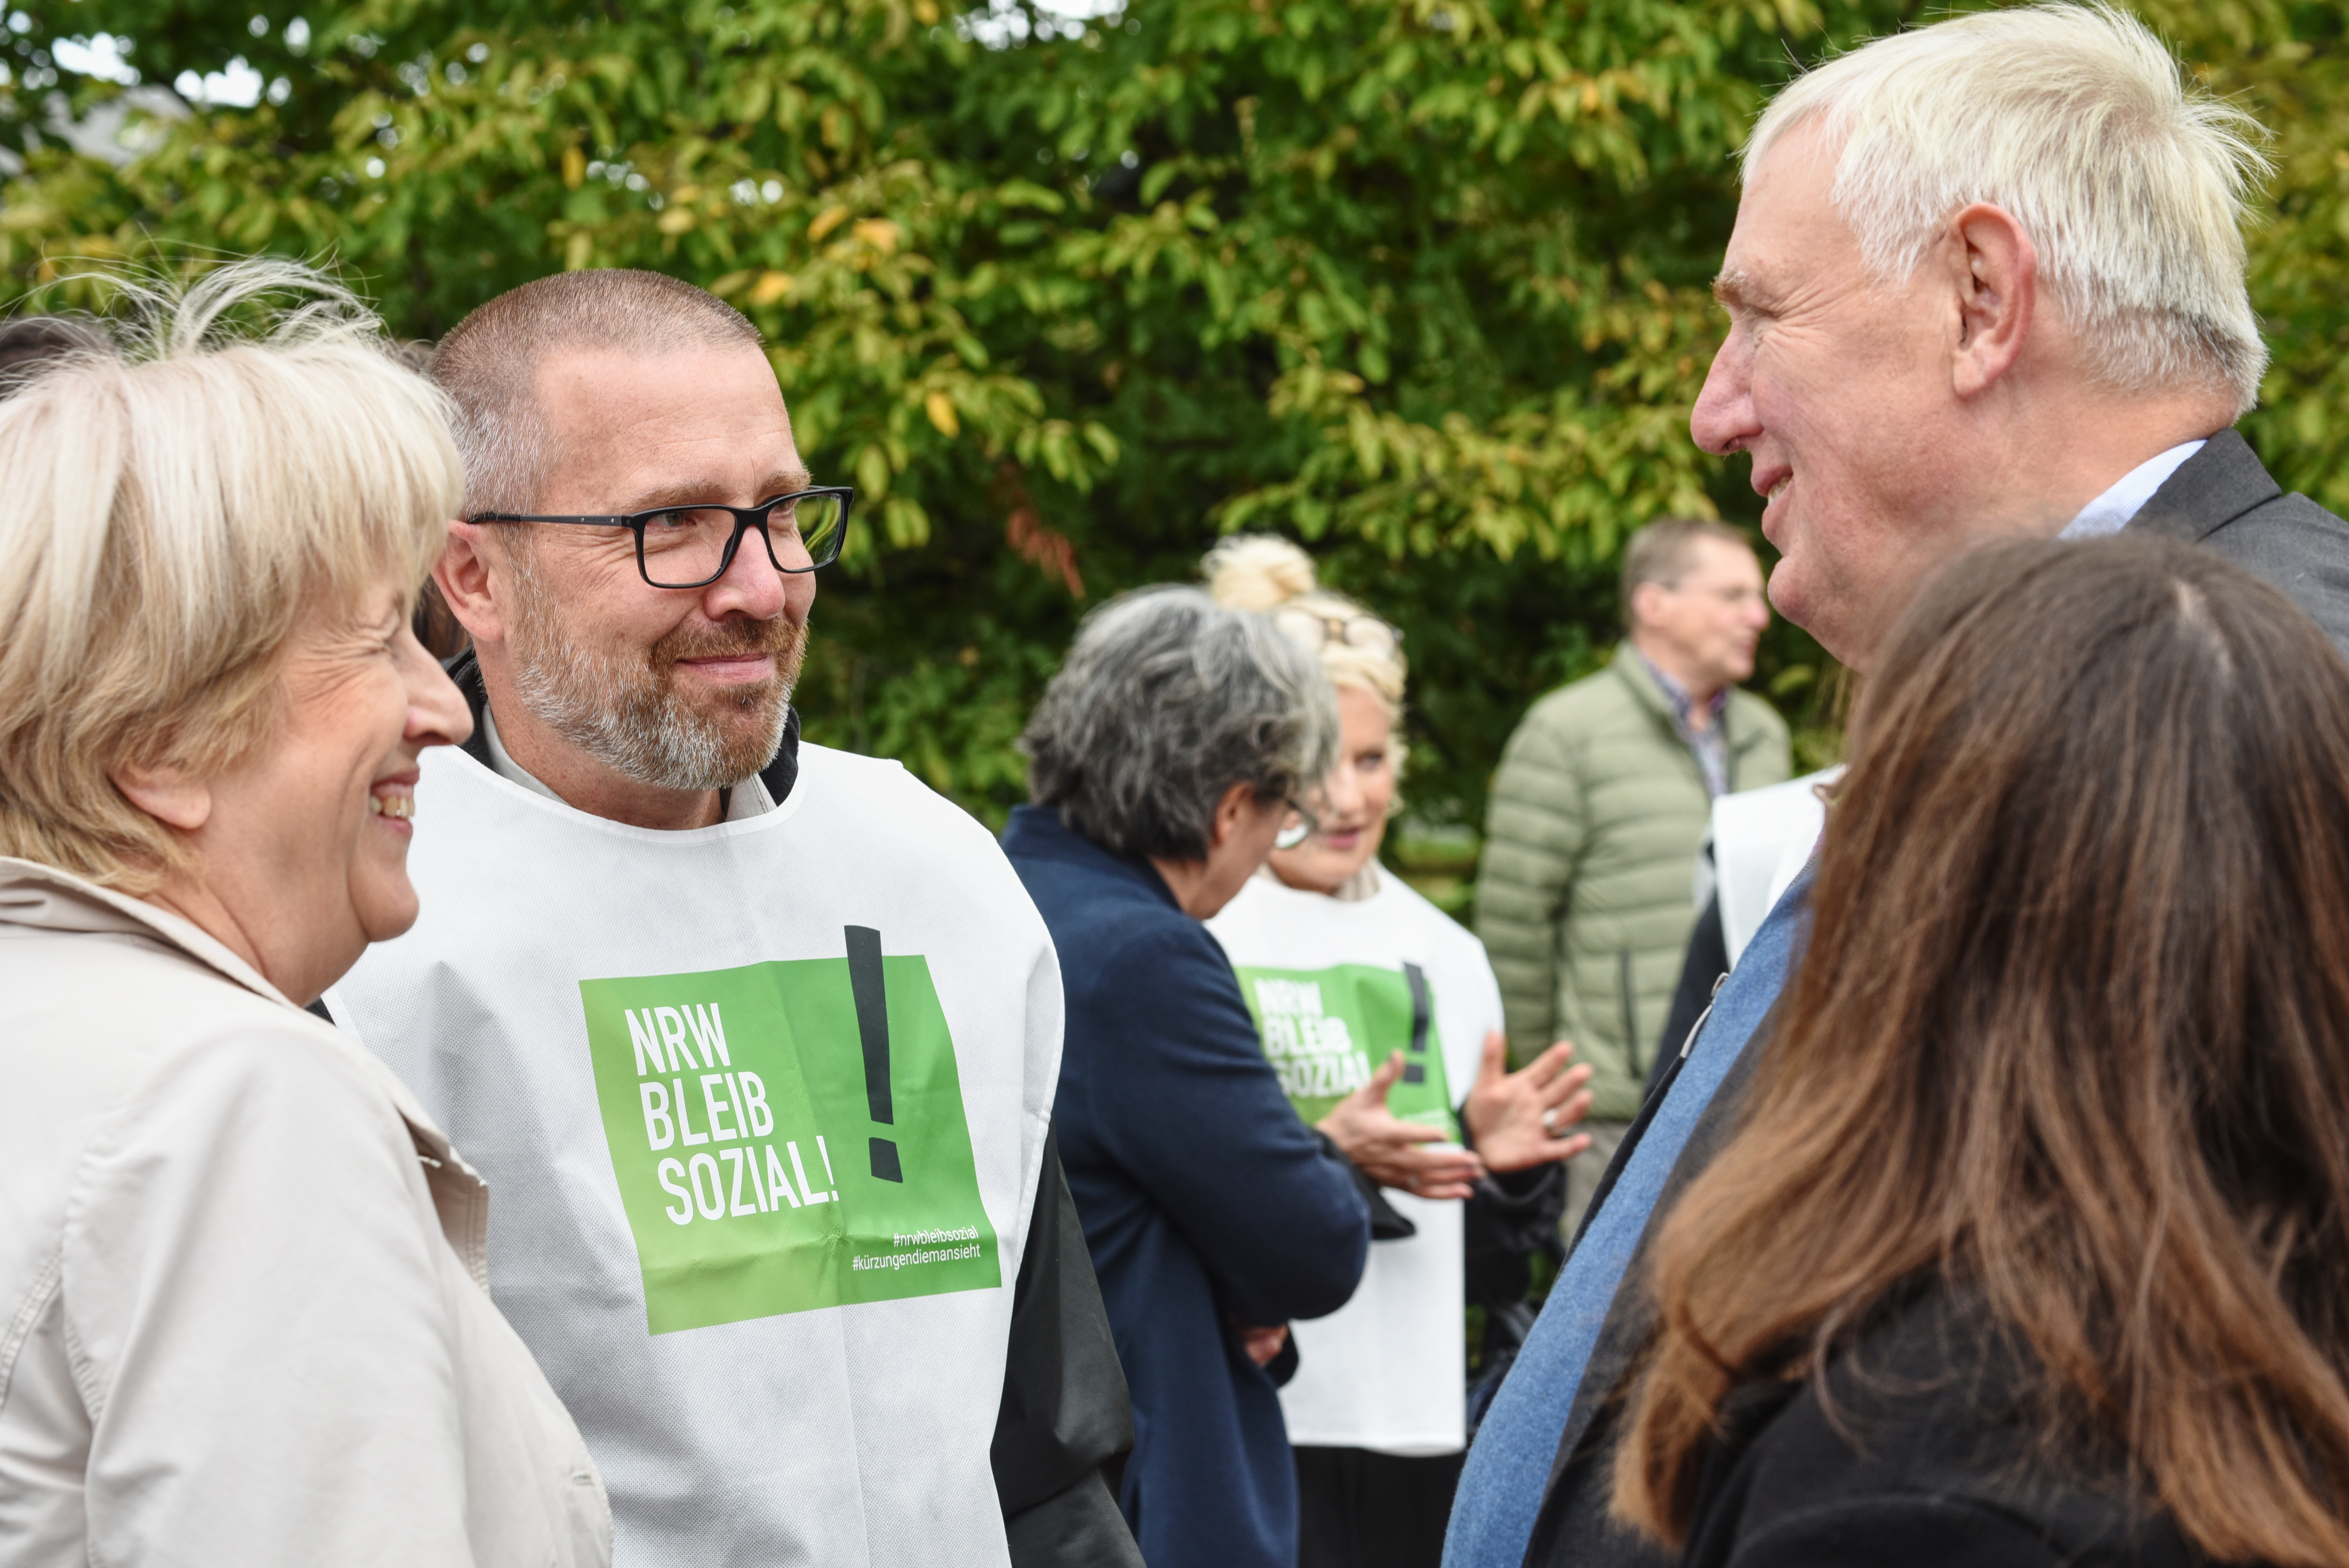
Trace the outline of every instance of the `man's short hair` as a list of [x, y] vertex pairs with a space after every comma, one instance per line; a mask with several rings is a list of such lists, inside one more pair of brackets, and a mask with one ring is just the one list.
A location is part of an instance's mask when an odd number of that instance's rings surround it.
[[550, 354], [562, 350], [614, 351], [648, 356], [679, 348], [761, 347], [759, 332], [740, 312], [698, 287], [662, 274], [637, 270], [606, 269], [555, 273], [510, 290], [469, 313], [441, 341], [432, 358], [429, 375], [457, 406], [455, 435], [467, 473], [463, 514], [533, 511], [561, 455], [536, 394], [539, 370]]
[[1672, 586], [1689, 568], [1697, 541], [1708, 538], [1751, 552], [1751, 543], [1734, 529], [1717, 521], [1692, 518], [1669, 518], [1654, 521], [1632, 532], [1626, 544], [1623, 558], [1620, 606], [1625, 626], [1634, 625], [1633, 603], [1636, 588], [1650, 582]]
[[1974, 201], [1992, 202], [2013, 215], [2032, 240], [2049, 294], [2080, 340], [2091, 373], [2108, 385], [2137, 393], [2195, 384], [2230, 388], [2240, 412], [2254, 405], [2267, 354], [2246, 292], [2245, 192], [2271, 166], [2256, 144], [2265, 134], [2250, 114], [2189, 83], [2162, 43], [2140, 22], [2106, 5], [2054, 4], [1961, 16], [1871, 42], [1797, 77], [1764, 111], [1742, 156], [1749, 171], [1785, 133], [1816, 117], [1840, 144], [1831, 199], [1855, 232], [1869, 269], [1887, 282], [1911, 276], [1954, 213]]

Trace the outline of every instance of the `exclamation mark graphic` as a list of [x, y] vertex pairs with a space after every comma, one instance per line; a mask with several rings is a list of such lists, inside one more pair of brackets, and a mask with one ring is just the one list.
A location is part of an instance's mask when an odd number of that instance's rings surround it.
[[[850, 980], [861, 1041], [870, 1116], [875, 1123], [894, 1126], [890, 1049], [882, 955], [878, 930], [853, 925], [844, 927]], [[904, 1180], [897, 1145], [890, 1139], [870, 1138], [871, 1170], [874, 1178], [901, 1183]]]
[[1405, 963], [1402, 966], [1412, 1001], [1413, 1016], [1409, 1051], [1402, 1080], [1407, 1084], [1423, 1083], [1426, 1076], [1425, 1061], [1432, 1010], [1430, 992], [1423, 970], [1416, 964]]

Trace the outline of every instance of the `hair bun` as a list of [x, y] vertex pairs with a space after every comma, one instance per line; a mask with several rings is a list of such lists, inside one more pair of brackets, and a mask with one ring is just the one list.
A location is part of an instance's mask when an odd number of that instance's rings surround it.
[[1316, 571], [1311, 558], [1297, 543], [1272, 534], [1249, 534], [1232, 537], [1216, 545], [1204, 559], [1203, 571], [1210, 593], [1219, 605], [1242, 611], [1267, 612], [1316, 591]]

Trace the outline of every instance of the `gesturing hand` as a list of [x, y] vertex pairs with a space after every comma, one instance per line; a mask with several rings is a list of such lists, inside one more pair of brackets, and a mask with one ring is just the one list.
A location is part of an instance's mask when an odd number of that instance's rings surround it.
[[1486, 1036], [1479, 1076], [1464, 1106], [1464, 1118], [1476, 1149], [1487, 1168], [1500, 1173], [1572, 1158], [1590, 1145], [1588, 1135], [1565, 1135], [1588, 1110], [1592, 1097], [1582, 1089], [1593, 1073], [1589, 1067], [1567, 1068], [1574, 1047], [1559, 1041], [1518, 1073], [1506, 1071], [1506, 1037], [1495, 1030]]
[[1290, 1331], [1286, 1324], [1269, 1326], [1243, 1326], [1233, 1320], [1233, 1326], [1241, 1342], [1244, 1352], [1253, 1363], [1260, 1367], [1266, 1366], [1278, 1357], [1287, 1342]]
[[1388, 1091], [1403, 1071], [1403, 1054], [1398, 1049], [1362, 1088], [1342, 1099], [1316, 1125], [1356, 1167], [1380, 1184], [1431, 1199], [1465, 1199], [1485, 1166], [1476, 1154], [1464, 1150], [1428, 1150], [1416, 1145], [1445, 1140], [1444, 1130], [1396, 1119], [1386, 1104]]

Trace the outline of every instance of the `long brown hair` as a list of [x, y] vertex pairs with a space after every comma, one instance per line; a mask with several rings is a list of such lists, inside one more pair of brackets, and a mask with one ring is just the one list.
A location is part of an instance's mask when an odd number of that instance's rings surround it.
[[2202, 550], [2129, 539], [1996, 545], [1947, 568], [1903, 618], [1855, 719], [1855, 759], [1832, 807], [1817, 869], [1811, 941], [1737, 1134], [1665, 1222], [1651, 1278], [1663, 1325], [1635, 1390], [1614, 1480], [1617, 1511], [1672, 1542], [1683, 1540], [1723, 1399], [1735, 1386], [1771, 1377], [1813, 1377], [1899, 1293], [1923, 1281], [1964, 1288], [2040, 1368], [2044, 1456], [2109, 1451], [2210, 1557], [2296, 1564], [2349, 1564], [2349, 667], [2283, 596]]

